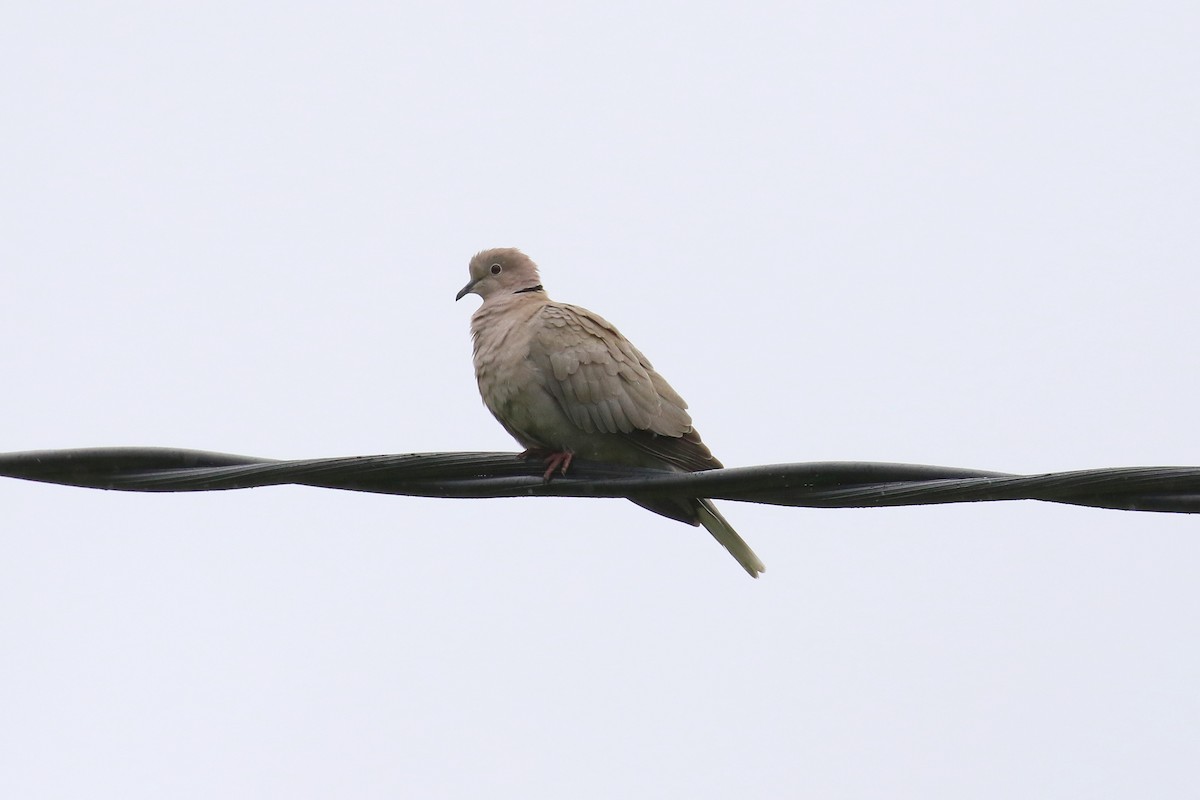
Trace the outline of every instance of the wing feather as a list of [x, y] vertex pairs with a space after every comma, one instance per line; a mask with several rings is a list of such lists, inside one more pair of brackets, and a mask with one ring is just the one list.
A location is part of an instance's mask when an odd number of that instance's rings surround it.
[[721, 466], [693, 430], [686, 403], [642, 354], [607, 321], [583, 308], [550, 302], [541, 309], [533, 357], [547, 377], [549, 391], [572, 422], [583, 431], [624, 435], [633, 446], [690, 472]]

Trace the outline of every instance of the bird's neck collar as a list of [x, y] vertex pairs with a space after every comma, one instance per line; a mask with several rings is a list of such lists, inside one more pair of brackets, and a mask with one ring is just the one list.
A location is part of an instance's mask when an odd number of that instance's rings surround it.
[[521, 289], [514, 291], [513, 294], [533, 293], [538, 292], [544, 292], [544, 287], [540, 284], [534, 286]]

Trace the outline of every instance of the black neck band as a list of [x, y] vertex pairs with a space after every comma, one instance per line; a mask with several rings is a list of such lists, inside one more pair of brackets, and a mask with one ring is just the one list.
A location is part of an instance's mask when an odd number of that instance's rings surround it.
[[514, 291], [514, 294], [526, 293], [533, 292], [538, 292], [543, 291], [543, 286], [540, 284], [535, 286]]

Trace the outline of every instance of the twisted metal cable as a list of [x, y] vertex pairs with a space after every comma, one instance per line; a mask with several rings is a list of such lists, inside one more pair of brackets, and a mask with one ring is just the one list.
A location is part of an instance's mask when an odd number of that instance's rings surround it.
[[1189, 513], [1200, 513], [1200, 467], [1133, 467], [1025, 475], [922, 465], [851, 462], [818, 462], [731, 468], [695, 473], [674, 473], [659, 470], [574, 461], [569, 474], [548, 482], [542, 481], [543, 463], [507, 453], [430, 453], [291, 460], [278, 460], [193, 450], [162, 448], [89, 448], [0, 454], [0, 476], [66, 485], [124, 491], [163, 492], [224, 490], [288, 484], [413, 496], [463, 498], [534, 496], [635, 498], [661, 496], [699, 497], [814, 508], [875, 507], [1026, 499], [1112, 509]]

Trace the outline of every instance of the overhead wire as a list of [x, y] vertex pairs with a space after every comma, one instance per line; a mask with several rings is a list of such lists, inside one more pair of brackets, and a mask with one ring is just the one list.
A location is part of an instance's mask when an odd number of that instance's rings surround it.
[[483, 452], [422, 453], [285, 460], [173, 448], [88, 448], [0, 453], [0, 476], [80, 487], [137, 492], [186, 492], [227, 490], [290, 484], [355, 491], [428, 497], [481, 498], [536, 496], [641, 498], [659, 496], [697, 497], [810, 508], [882, 507], [1010, 500], [1033, 500], [1112, 509], [1185, 513], [1200, 513], [1200, 466], [1124, 467], [1026, 475], [938, 466], [866, 462], [810, 462], [741, 467], [684, 473], [573, 460], [569, 474], [544, 481], [542, 461], [507, 453]]

